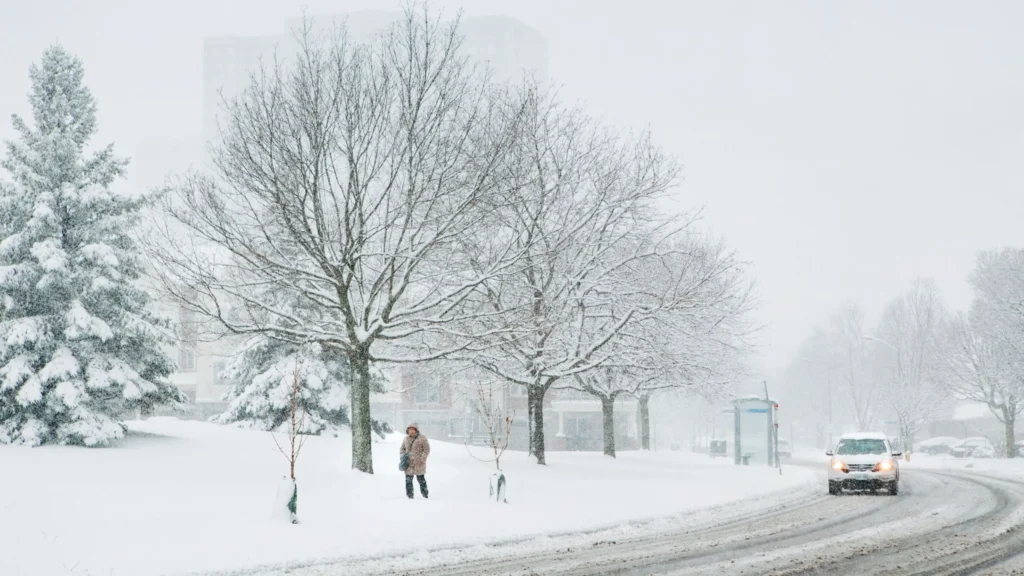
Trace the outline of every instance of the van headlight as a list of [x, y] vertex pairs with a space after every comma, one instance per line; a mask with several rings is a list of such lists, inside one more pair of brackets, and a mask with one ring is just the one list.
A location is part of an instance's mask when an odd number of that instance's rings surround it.
[[880, 462], [875, 466], [874, 471], [877, 472], [885, 472], [893, 470], [894, 465], [892, 459], [887, 459], [889, 460], [884, 460]]
[[832, 469], [846, 472], [848, 469], [846, 465], [843, 461], [839, 460], [834, 460], [831, 465]]

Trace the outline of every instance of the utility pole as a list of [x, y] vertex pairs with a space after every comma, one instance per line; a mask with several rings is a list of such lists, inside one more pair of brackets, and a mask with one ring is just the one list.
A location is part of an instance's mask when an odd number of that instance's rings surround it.
[[827, 400], [828, 406], [827, 410], [828, 430], [828, 447], [830, 450], [834, 447], [833, 440], [833, 426], [832, 405], [833, 407], [832, 395], [831, 364], [826, 364], [827, 372]]
[[765, 400], [768, 405], [768, 413], [770, 416], [770, 431], [772, 442], [772, 448], [774, 455], [774, 460], [780, 475], [782, 474], [781, 461], [778, 452], [778, 429], [779, 425], [777, 421], [777, 411], [778, 405], [773, 402], [770, 398], [767, 385], [767, 380], [763, 381], [765, 396]]
[[[905, 384], [902, 366], [902, 354], [901, 347], [893, 344], [879, 337], [867, 335], [861, 335], [864, 339], [879, 343], [887, 347], [896, 353], [896, 371], [895, 382], [897, 386], [902, 388]], [[897, 420], [899, 427], [900, 444], [903, 451], [905, 460], [910, 461], [910, 453], [909, 448], [906, 444], [908, 439], [905, 430], [909, 425], [903, 416], [897, 413]]]

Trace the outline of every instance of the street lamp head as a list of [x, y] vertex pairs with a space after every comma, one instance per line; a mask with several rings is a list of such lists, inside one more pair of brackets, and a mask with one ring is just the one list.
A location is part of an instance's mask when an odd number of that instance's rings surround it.
[[899, 353], [899, 348], [896, 346], [881, 338], [874, 336], [864, 334], [866, 335], [862, 335], [863, 339], [872, 341], [877, 342], [886, 346]]

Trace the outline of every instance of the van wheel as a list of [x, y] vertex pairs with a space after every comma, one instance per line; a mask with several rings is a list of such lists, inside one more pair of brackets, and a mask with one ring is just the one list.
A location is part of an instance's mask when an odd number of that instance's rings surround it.
[[828, 484], [828, 493], [831, 495], [837, 495], [841, 494], [841, 485], [837, 482], [831, 482], [831, 480]]
[[895, 481], [889, 484], [889, 494], [893, 496], [897, 496], [899, 491], [898, 486], [898, 481]]

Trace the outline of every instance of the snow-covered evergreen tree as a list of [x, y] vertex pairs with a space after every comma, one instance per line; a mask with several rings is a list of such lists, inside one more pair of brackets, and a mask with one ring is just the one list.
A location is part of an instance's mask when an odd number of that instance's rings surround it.
[[[271, 431], [278, 429], [290, 419], [291, 392], [296, 376], [301, 380], [298, 407], [303, 415], [301, 433], [316, 434], [350, 424], [348, 405], [351, 371], [344, 355], [328, 350], [316, 344], [303, 346], [259, 336], [245, 343], [220, 375], [234, 386], [228, 396], [229, 405], [226, 411], [213, 419], [216, 423], [238, 425], [242, 427]], [[391, 430], [385, 423], [374, 420], [372, 424], [373, 431], [382, 436]], [[375, 393], [386, 390], [384, 377], [379, 372], [373, 380]]]
[[82, 63], [57, 45], [45, 51], [41, 64], [32, 66], [30, 99], [34, 126], [15, 115], [12, 123], [21, 138], [8, 144], [3, 166], [10, 174], [14, 185], [0, 191], [0, 221], [5, 222], [0, 247], [0, 442], [33, 445], [48, 443], [102, 445], [123, 436], [123, 418], [132, 411], [183, 400], [179, 391], [167, 380], [174, 366], [161, 347], [167, 337], [164, 323], [149, 310], [149, 297], [137, 284], [143, 266], [129, 234], [146, 199], [140, 195], [126, 195], [110, 189], [114, 181], [122, 176], [128, 161], [115, 156], [111, 145], [92, 153], [86, 148], [96, 129], [96, 105], [84, 84]]

